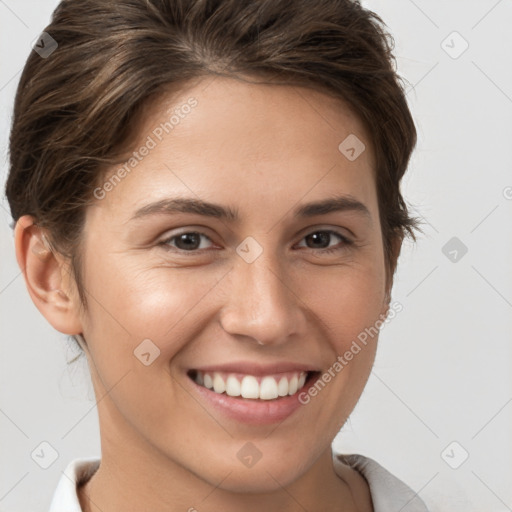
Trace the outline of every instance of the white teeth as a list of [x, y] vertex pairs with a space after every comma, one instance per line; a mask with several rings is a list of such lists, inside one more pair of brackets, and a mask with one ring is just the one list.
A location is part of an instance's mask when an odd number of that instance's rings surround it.
[[254, 399], [259, 398], [259, 385], [257, 379], [253, 376], [247, 375], [242, 379], [241, 388], [241, 396], [244, 398], [250, 398]]
[[204, 387], [211, 389], [213, 388], [213, 382], [211, 376], [208, 374], [204, 374]]
[[282, 397], [283, 396], [287, 396], [288, 394], [288, 390], [289, 386], [288, 385], [288, 381], [286, 377], [282, 377], [279, 382], [278, 387], [278, 395]]
[[241, 386], [239, 381], [234, 375], [230, 375], [227, 379], [226, 384], [226, 392], [229, 396], [236, 397], [241, 395]]
[[213, 388], [216, 393], [223, 393], [226, 389], [226, 385], [223, 379], [218, 373], [214, 373], [213, 384]]
[[288, 394], [291, 395], [295, 394], [297, 390], [298, 382], [298, 378], [295, 374], [290, 381], [289, 384], [289, 389]]
[[304, 386], [307, 376], [307, 372], [295, 372], [286, 376], [282, 376], [278, 381], [272, 376], [265, 376], [258, 381], [257, 377], [250, 375], [245, 375], [241, 381], [233, 374], [227, 374], [220, 372], [213, 372], [213, 374], [196, 371], [195, 382], [200, 385], [212, 390], [219, 394], [224, 393], [233, 397], [240, 397], [251, 399], [272, 400], [277, 398], [295, 394], [300, 389]]
[[267, 400], [274, 399], [278, 397], [278, 388], [275, 378], [267, 376], [262, 379], [260, 387], [259, 396], [262, 399]]
[[280, 379], [278, 386], [277, 384], [277, 394], [280, 396], [286, 396], [288, 393], [288, 379], [285, 377], [281, 377], [281, 381]]

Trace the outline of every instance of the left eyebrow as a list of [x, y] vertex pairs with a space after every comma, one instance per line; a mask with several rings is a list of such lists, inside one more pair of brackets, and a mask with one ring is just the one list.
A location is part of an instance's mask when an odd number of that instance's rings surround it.
[[[189, 213], [226, 220], [234, 222], [239, 220], [239, 210], [194, 198], [184, 198], [169, 198], [154, 202], [143, 206], [137, 210], [130, 220], [131, 221], [153, 215], [160, 214]], [[307, 218], [317, 216], [339, 211], [351, 211], [366, 217], [372, 224], [372, 217], [368, 208], [360, 201], [349, 195], [339, 195], [329, 198], [300, 205], [293, 211], [293, 215], [297, 217]]]
[[342, 211], [351, 211], [367, 218], [372, 224], [372, 217], [370, 212], [366, 205], [350, 195], [339, 195], [327, 199], [309, 203], [300, 206], [294, 210], [294, 215], [301, 217], [311, 217], [321, 215], [325, 215], [333, 212]]

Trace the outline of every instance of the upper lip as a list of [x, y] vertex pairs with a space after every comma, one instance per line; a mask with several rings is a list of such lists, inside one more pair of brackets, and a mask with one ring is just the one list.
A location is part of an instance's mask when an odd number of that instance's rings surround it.
[[239, 361], [222, 364], [205, 366], [192, 368], [192, 369], [203, 372], [212, 372], [241, 373], [255, 376], [259, 376], [282, 373], [296, 371], [314, 372], [321, 371], [310, 364], [306, 364], [290, 362], [278, 362], [270, 364], [259, 364], [254, 362], [244, 361]]

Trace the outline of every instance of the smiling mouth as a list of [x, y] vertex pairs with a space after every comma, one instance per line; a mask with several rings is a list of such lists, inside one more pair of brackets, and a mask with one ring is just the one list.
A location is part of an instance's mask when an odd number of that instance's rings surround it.
[[271, 375], [261, 376], [256, 376], [229, 372], [213, 371], [205, 372], [193, 369], [187, 372], [188, 377], [192, 379], [197, 385], [208, 389], [218, 394], [223, 394], [233, 397], [258, 400], [274, 400], [288, 396], [294, 395], [301, 391], [304, 387], [319, 376], [321, 372], [315, 371], [294, 371]]

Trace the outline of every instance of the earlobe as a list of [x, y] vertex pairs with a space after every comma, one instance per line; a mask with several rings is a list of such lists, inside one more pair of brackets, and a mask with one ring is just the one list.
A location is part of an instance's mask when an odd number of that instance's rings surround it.
[[78, 313], [79, 309], [74, 299], [70, 295], [68, 290], [63, 289], [64, 285], [63, 273], [68, 271], [63, 258], [53, 250], [43, 232], [36, 224], [32, 216], [26, 215], [19, 218], [14, 229], [16, 257], [19, 266], [22, 271], [29, 295], [37, 308], [53, 327], [60, 332], [67, 334], [76, 334], [82, 331]]

